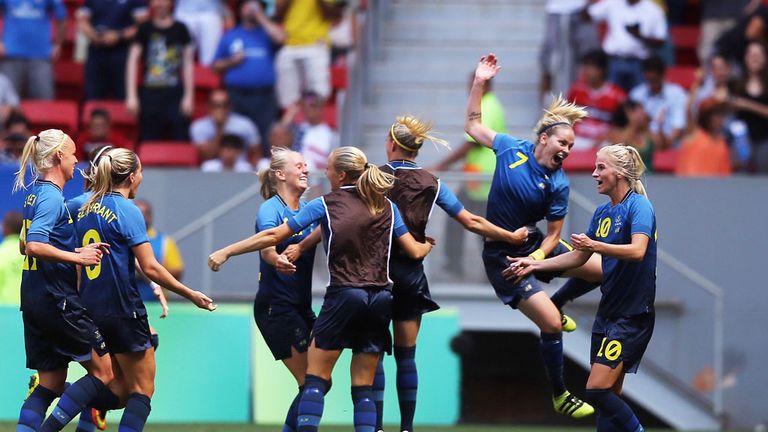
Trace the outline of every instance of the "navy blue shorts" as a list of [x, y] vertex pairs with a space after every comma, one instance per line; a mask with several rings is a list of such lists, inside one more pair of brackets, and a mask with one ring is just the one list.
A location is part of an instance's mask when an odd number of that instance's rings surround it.
[[655, 313], [648, 313], [632, 316], [607, 319], [597, 316], [592, 329], [591, 354], [591, 363], [598, 363], [614, 368], [623, 362], [623, 370], [627, 373], [636, 373], [641, 360], [651, 338], [654, 329]]
[[391, 318], [392, 295], [389, 290], [381, 288], [367, 288], [343, 287], [339, 288], [329, 288], [324, 298], [324, 302], [312, 332], [312, 336], [316, 347], [326, 350], [340, 350], [346, 348], [350, 348], [356, 353], [360, 352], [371, 353], [391, 352], [392, 341], [389, 329]]
[[152, 347], [152, 339], [148, 320], [146, 315], [135, 317], [124, 317], [102, 316], [94, 315], [94, 320], [101, 330], [110, 353], [117, 354], [139, 352], [145, 351]]
[[422, 261], [417, 261], [397, 259], [392, 258], [390, 262], [390, 277], [393, 282], [392, 293], [393, 297], [392, 310], [392, 320], [399, 321], [415, 320], [423, 314], [439, 309], [439, 305], [432, 299]]
[[[522, 257], [528, 255], [537, 249], [541, 243], [541, 238], [538, 238], [538, 245], [525, 245], [521, 248], [516, 248], [506, 243], [500, 242], [485, 242], [482, 255], [487, 277], [493, 286], [497, 296], [501, 301], [515, 309], [520, 301], [528, 299], [535, 294], [542, 291], [540, 281], [547, 283], [556, 277], [562, 276], [562, 272], [538, 272], [528, 276], [518, 283], [513, 280], [506, 280], [501, 273], [510, 265], [507, 257]], [[573, 250], [571, 246], [561, 240], [547, 258], [557, 256]]]
[[24, 328], [25, 345], [27, 361], [26, 366], [30, 369], [44, 371], [50, 371], [64, 368], [72, 361], [83, 362], [91, 359], [91, 353], [94, 349], [101, 357], [108, 352], [103, 335], [80, 302], [79, 297], [70, 297], [58, 300], [49, 295], [42, 301], [36, 302], [33, 307], [26, 307], [22, 313]]
[[310, 306], [301, 308], [294, 305], [282, 304], [272, 304], [258, 301], [254, 303], [254, 319], [265, 341], [276, 360], [288, 359], [292, 356], [292, 348], [301, 353], [306, 352], [308, 348], [311, 333], [316, 317]]

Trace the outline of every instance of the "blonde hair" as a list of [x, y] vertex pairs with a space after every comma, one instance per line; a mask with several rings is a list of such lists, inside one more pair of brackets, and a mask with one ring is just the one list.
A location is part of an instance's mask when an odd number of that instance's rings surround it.
[[39, 175], [53, 168], [54, 164], [54, 156], [57, 151], [61, 149], [69, 137], [62, 131], [58, 129], [47, 129], [34, 136], [30, 137], [24, 146], [20, 161], [20, 168], [16, 175], [13, 190], [15, 192], [22, 188], [26, 189], [25, 179], [27, 166], [31, 164], [30, 170], [33, 177], [32, 182], [38, 179]]
[[647, 193], [641, 179], [646, 169], [646, 167], [638, 151], [634, 147], [623, 144], [615, 144], [601, 148], [597, 154], [604, 156], [615, 169], [621, 175], [626, 179], [629, 185], [630, 189], [637, 193], [647, 197]]
[[137, 170], [140, 164], [139, 158], [133, 151], [122, 148], [110, 148], [101, 152], [96, 160], [91, 161], [91, 168], [88, 180], [92, 183], [92, 194], [82, 208], [87, 208], [94, 203], [100, 200], [117, 185], [119, 185], [127, 179], [129, 175]]
[[365, 202], [372, 214], [377, 214], [384, 210], [387, 204], [387, 200], [385, 195], [394, 185], [395, 177], [389, 174], [383, 172], [376, 166], [367, 162], [366, 156], [360, 149], [350, 146], [336, 148], [331, 154], [334, 170], [338, 172], [345, 172], [350, 180], [356, 182], [357, 191], [362, 200]]
[[410, 153], [417, 154], [426, 139], [437, 145], [440, 145], [450, 149], [450, 146], [446, 140], [441, 139], [429, 134], [433, 126], [432, 122], [424, 121], [414, 116], [408, 115], [397, 117], [395, 122], [390, 128], [390, 136], [395, 143], [401, 148]]
[[533, 130], [536, 137], [536, 142], [538, 142], [539, 136], [545, 132], [548, 137], [552, 135], [557, 127], [562, 125], [572, 127], [576, 123], [587, 116], [588, 114], [584, 107], [580, 106], [568, 101], [561, 94], [554, 99], [536, 124]]
[[271, 148], [271, 157], [269, 167], [262, 170], [258, 174], [261, 184], [260, 193], [265, 200], [270, 198], [277, 194], [277, 189], [278, 181], [276, 177], [276, 171], [284, 169], [289, 163], [289, 157], [293, 154], [299, 154], [299, 153], [289, 149], [281, 147]]

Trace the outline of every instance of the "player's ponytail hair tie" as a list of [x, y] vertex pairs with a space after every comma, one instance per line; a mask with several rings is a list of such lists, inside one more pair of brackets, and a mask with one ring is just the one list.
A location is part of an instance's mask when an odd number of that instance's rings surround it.
[[394, 143], [403, 149], [411, 153], [417, 153], [422, 146], [425, 140], [429, 140], [436, 145], [440, 145], [450, 149], [450, 147], [447, 141], [434, 136], [428, 133], [432, 130], [432, 123], [424, 121], [414, 116], [407, 115], [405, 116], [399, 116], [390, 128], [390, 135]]
[[587, 116], [587, 112], [583, 107], [570, 102], [561, 95], [558, 95], [552, 102], [548, 108], [544, 110], [544, 113], [535, 126], [533, 130], [537, 138], [543, 133], [550, 135], [550, 131], [557, 126], [572, 126], [583, 118]]
[[366, 162], [364, 166], [364, 170], [367, 170], [371, 168], [372, 166], [372, 164]]
[[110, 145], [106, 145], [108, 146], [105, 146], [96, 153], [90, 163], [93, 168], [96, 169], [99, 160], [102, 155], [109, 156], [111, 161], [111, 156], [107, 154], [105, 155], [106, 151], [113, 148], [114, 147]]

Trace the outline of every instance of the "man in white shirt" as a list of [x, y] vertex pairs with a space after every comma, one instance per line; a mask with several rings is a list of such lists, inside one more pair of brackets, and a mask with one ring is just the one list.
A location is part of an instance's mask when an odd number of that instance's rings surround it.
[[666, 41], [668, 30], [666, 20], [663, 10], [651, 0], [602, 0], [588, 7], [587, 14], [594, 21], [607, 23], [608, 31], [603, 41], [603, 49], [609, 57], [608, 74], [608, 80], [628, 91], [643, 82], [642, 71], [642, 61], [650, 56], [653, 49], [661, 47]]
[[336, 135], [332, 128], [325, 122], [324, 113], [324, 109], [325, 105], [324, 100], [314, 93], [308, 92], [303, 95], [302, 100], [301, 107], [304, 117], [304, 122], [300, 123], [297, 128], [295, 150], [301, 152], [306, 162], [310, 172], [321, 172], [325, 170], [328, 156], [336, 140]]
[[252, 164], [240, 157], [243, 151], [244, 146], [244, 142], [238, 135], [230, 134], [225, 134], [221, 139], [219, 149], [218, 158], [208, 160], [202, 163], [201, 168], [202, 172], [221, 172], [225, 171], [238, 172], [253, 172]]
[[209, 115], [193, 122], [190, 128], [190, 136], [193, 143], [197, 145], [202, 160], [214, 159], [218, 156], [222, 137], [226, 134], [233, 134], [241, 137], [247, 150], [242, 151], [242, 159], [251, 161], [258, 160], [261, 154], [259, 133], [255, 125], [249, 118], [233, 112], [228, 94], [225, 90], [219, 89], [212, 92], [209, 97]]

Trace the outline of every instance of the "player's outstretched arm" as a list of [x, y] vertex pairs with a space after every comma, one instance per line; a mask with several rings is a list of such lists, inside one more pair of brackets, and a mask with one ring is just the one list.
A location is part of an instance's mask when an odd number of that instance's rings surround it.
[[262, 231], [252, 236], [240, 241], [227, 246], [212, 253], [209, 257], [208, 262], [209, 266], [213, 271], [217, 271], [230, 257], [261, 250], [270, 246], [274, 246], [290, 237], [294, 231], [289, 227], [287, 223], [284, 223], [277, 227]]
[[423, 243], [419, 242], [408, 232], [396, 239], [408, 257], [418, 260], [425, 258], [431, 250], [434, 243], [433, 239], [427, 237], [427, 241]]
[[542, 260], [538, 260], [528, 257], [507, 257], [511, 265], [501, 273], [505, 278], [511, 280], [522, 278], [534, 272], [557, 272], [579, 267], [585, 264], [591, 256], [592, 252], [577, 250], [572, 251], [555, 257]]
[[478, 143], [487, 147], [491, 148], [497, 133], [488, 127], [482, 124], [482, 120], [481, 101], [487, 81], [494, 77], [501, 68], [497, 64], [497, 57], [492, 53], [482, 57], [476, 69], [470, 93], [465, 121], [465, 131]]
[[622, 260], [636, 261], [640, 261], [644, 258], [650, 238], [645, 234], [637, 233], [632, 235], [630, 244], [613, 244], [601, 242], [593, 240], [584, 234], [572, 234], [571, 239], [572, 244], [577, 250], [597, 253]]
[[528, 229], [523, 227], [513, 232], [508, 231], [495, 225], [484, 218], [474, 214], [464, 209], [453, 218], [458, 222], [466, 229], [472, 232], [488, 238], [492, 240], [506, 242], [515, 245], [519, 245], [525, 242], [528, 236]]

